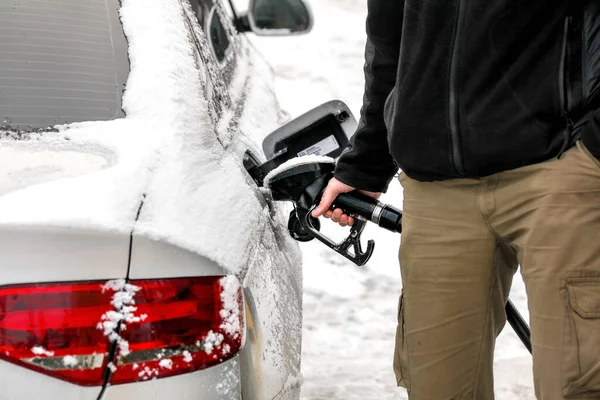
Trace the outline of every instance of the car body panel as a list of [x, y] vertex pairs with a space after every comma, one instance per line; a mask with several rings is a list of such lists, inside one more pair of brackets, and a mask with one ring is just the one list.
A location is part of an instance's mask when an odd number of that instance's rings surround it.
[[243, 284], [245, 296], [247, 315], [245, 351], [240, 356], [242, 379], [244, 390], [244, 398], [250, 400], [273, 399], [283, 391], [288, 390], [299, 396], [299, 386], [290, 387], [290, 382], [296, 381], [300, 375], [300, 360], [302, 308], [301, 271], [292, 260], [296, 255], [293, 248], [283, 235], [283, 230], [266, 231], [255, 251]]
[[181, 248], [165, 242], [153, 240], [143, 236], [133, 235], [131, 250], [131, 258], [129, 278], [133, 280], [145, 279], [177, 278], [181, 277], [212, 276], [225, 275], [226, 271], [216, 263], [210, 259], [196, 253]]
[[129, 400], [133, 399], [154, 400], [174, 399], [181, 400], [240, 400], [239, 362], [237, 356], [227, 361], [211, 368], [168, 378], [150, 380], [140, 383], [107, 386], [100, 400]]
[[0, 225], [0, 286], [14, 284], [49, 282], [61, 282], [103, 280], [125, 277], [127, 272], [130, 239], [129, 235], [86, 230], [38, 226]]
[[0, 360], [0, 399], [5, 400], [55, 399], [66, 400], [97, 400], [103, 387], [86, 387], [70, 384], [64, 381], [53, 378], [28, 369], [18, 367], [6, 361]]

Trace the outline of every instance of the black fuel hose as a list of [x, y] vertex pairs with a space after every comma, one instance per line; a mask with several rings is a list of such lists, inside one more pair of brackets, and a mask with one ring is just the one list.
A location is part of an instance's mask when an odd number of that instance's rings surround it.
[[530, 353], [532, 353], [532, 349], [530, 328], [511, 301], [509, 300], [506, 305], [505, 309], [507, 316], [507, 320], [519, 338]]
[[353, 216], [359, 216], [378, 225], [383, 228], [395, 233], [401, 233], [402, 229], [402, 212], [392, 206], [382, 203], [377, 200], [370, 197], [359, 192], [353, 192], [338, 195], [333, 204], [333, 208], [341, 208], [345, 214]]

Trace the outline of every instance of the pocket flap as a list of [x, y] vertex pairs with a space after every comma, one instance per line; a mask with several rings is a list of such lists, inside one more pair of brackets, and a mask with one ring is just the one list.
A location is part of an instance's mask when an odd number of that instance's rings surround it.
[[568, 281], [567, 285], [570, 303], [573, 310], [583, 318], [600, 318], [600, 279], [591, 280], [587, 279], [585, 280], [580, 280]]

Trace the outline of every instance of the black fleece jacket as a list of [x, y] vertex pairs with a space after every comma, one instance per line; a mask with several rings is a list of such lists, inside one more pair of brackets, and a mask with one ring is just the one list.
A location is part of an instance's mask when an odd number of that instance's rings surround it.
[[482, 177], [506, 170], [544, 161], [558, 156], [580, 138], [592, 153], [600, 159], [600, 0], [500, 0], [369, 0], [368, 4], [364, 99], [358, 128], [349, 145], [338, 161], [335, 174], [338, 179], [359, 189], [384, 192], [398, 168], [412, 178], [423, 181]]

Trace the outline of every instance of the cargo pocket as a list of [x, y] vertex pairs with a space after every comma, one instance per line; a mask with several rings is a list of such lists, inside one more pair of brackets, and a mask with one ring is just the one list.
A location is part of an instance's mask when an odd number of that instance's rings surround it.
[[410, 385], [408, 371], [408, 352], [406, 344], [406, 335], [404, 323], [404, 294], [402, 293], [399, 298], [398, 313], [397, 317], [398, 321], [395, 344], [394, 357], [393, 366], [397, 381], [397, 385], [410, 391]]
[[589, 393], [600, 392], [600, 276], [567, 278], [567, 312], [565, 320], [564, 353], [564, 363], [566, 382], [564, 389], [564, 395], [577, 395]]

